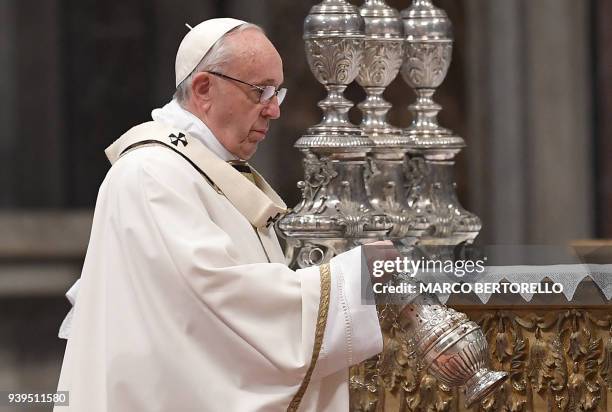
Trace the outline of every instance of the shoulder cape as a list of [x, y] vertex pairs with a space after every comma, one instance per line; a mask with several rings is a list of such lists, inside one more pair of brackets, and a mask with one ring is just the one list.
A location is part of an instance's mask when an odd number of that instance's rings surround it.
[[174, 151], [180, 155], [194, 167], [221, 193], [231, 202], [241, 214], [245, 216], [254, 227], [259, 228], [268, 227], [281, 217], [287, 212], [287, 206], [257, 171], [253, 171], [257, 186], [253, 184], [230, 165], [211, 152], [201, 141], [182, 130], [169, 127], [158, 122], [152, 121], [134, 127], [128, 131], [107, 148], [105, 152], [112, 165], [124, 154], [132, 149], [152, 144], [160, 144]]

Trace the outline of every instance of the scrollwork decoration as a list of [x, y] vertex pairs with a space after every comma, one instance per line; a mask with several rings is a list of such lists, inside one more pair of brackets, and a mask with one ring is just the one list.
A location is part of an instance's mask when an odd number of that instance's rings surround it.
[[319, 82], [326, 85], [331, 84], [346, 85], [353, 81], [358, 74], [363, 52], [363, 39], [343, 38], [327, 38], [321, 39], [306, 40], [306, 54], [309, 65], [313, 74]]
[[442, 82], [446, 76], [448, 68], [450, 64], [452, 53], [452, 42], [446, 42], [444, 43], [412, 43], [407, 45], [405, 55], [404, 65], [402, 71], [405, 81], [415, 88], [437, 88]]
[[300, 213], [304, 211], [309, 211], [315, 214], [324, 212], [325, 202], [327, 198], [324, 192], [332, 179], [334, 179], [338, 174], [334, 169], [332, 163], [326, 158], [321, 159], [312, 152], [307, 152], [303, 161], [305, 176], [305, 180], [297, 182], [302, 194], [302, 200], [294, 209], [294, 213]]
[[357, 77], [357, 81], [364, 86], [373, 87], [385, 87], [393, 81], [397, 74], [401, 66], [403, 59], [403, 41], [382, 41], [368, 40], [364, 49], [364, 54], [362, 66]]

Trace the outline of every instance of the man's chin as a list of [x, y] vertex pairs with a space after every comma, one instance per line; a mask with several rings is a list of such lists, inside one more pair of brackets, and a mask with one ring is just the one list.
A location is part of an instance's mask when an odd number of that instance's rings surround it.
[[239, 157], [243, 160], [249, 160], [253, 157], [256, 152], [257, 148], [257, 143], [254, 143], [254, 147], [242, 150], [241, 149], [241, 153], [239, 153]]

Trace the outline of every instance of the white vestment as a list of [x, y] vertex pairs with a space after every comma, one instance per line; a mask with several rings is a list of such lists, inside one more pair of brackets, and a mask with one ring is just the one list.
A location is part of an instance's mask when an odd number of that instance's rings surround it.
[[[318, 266], [294, 271], [288, 268], [272, 227], [261, 224], [271, 212], [262, 212], [265, 201], [268, 208], [285, 207], [261, 177], [256, 178], [261, 190], [221, 159], [222, 155], [205, 141], [214, 137], [202, 123], [191, 132], [180, 115], [133, 127], [106, 151], [113, 165], [100, 188], [95, 214], [58, 388], [69, 392], [70, 407], [56, 406], [55, 411], [104, 412], [285, 411], [300, 386], [311, 363], [321, 292], [321, 278]], [[300, 411], [348, 411], [348, 367], [382, 351], [382, 340], [375, 307], [360, 305], [360, 249], [354, 249], [332, 259], [328, 317], [320, 355], [300, 407]], [[134, 141], [145, 146], [129, 149]], [[168, 144], [155, 144], [154, 139]]]

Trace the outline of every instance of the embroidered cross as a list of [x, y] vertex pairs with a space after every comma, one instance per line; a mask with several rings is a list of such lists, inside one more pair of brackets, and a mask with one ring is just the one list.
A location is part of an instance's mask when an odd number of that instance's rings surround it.
[[169, 135], [169, 136], [173, 145], [178, 146], [179, 141], [180, 142], [185, 146], [188, 144], [184, 134], [182, 133], [178, 133], [178, 136], [177, 136], [173, 133]]

